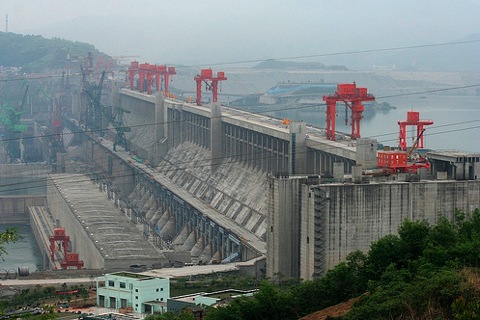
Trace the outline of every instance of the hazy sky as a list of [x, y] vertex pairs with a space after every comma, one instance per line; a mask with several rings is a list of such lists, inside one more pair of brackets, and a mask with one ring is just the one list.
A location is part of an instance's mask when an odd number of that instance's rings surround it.
[[467, 36], [480, 33], [480, 0], [405, 0], [399, 1], [377, 0], [295, 0], [290, 1], [256, 0], [148, 0], [137, 1], [116, 0], [0, 0], [0, 30], [5, 31], [5, 18], [8, 13], [8, 32], [24, 34], [38, 34], [48, 38], [55, 37], [90, 43], [109, 55], [140, 55], [139, 60], [150, 63], [208, 64], [272, 58], [280, 58], [320, 54], [344, 51], [382, 48], [448, 42], [462, 39]]

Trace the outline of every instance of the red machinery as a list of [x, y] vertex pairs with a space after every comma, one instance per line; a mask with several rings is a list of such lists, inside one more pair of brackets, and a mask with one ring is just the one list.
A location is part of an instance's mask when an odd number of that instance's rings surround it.
[[335, 133], [336, 109], [336, 102], [342, 101], [351, 109], [351, 125], [352, 129], [351, 134], [351, 138], [354, 139], [360, 138], [360, 120], [363, 118], [362, 113], [364, 110], [363, 101], [374, 101], [375, 97], [367, 92], [367, 88], [357, 88], [355, 82], [352, 84], [337, 84], [337, 90], [333, 95], [323, 96], [323, 99], [326, 103], [326, 120], [327, 124], [326, 128], [327, 134], [327, 139], [332, 140], [336, 140]]
[[[415, 173], [422, 168], [430, 169], [430, 163], [424, 157], [419, 157], [415, 159], [411, 159], [411, 155], [414, 150], [418, 148], [424, 148], [424, 139], [423, 135], [425, 131], [424, 126], [433, 124], [433, 121], [429, 120], [420, 120], [419, 112], [408, 111], [407, 114], [407, 121], [397, 121], [400, 127], [399, 134], [399, 150], [389, 151], [379, 151], [377, 160], [378, 164], [378, 167], [383, 168], [389, 172], [406, 172]], [[406, 125], [413, 125], [417, 126], [417, 134], [414, 142], [407, 152], [406, 141]]]
[[399, 149], [405, 151], [407, 150], [406, 133], [406, 125], [412, 126], [416, 126], [417, 128], [416, 136], [421, 138], [418, 141], [418, 148], [423, 149], [424, 147], [424, 139], [423, 134], [421, 134], [424, 130], [424, 126], [433, 124], [433, 120], [420, 120], [419, 112], [409, 111], [407, 113], [407, 120], [403, 121], [397, 121], [400, 127], [399, 136]]
[[56, 242], [60, 240], [60, 244], [58, 244], [59, 250], [64, 253], [65, 261], [61, 261], [61, 267], [65, 269], [70, 266], [77, 267], [77, 269], [81, 269], [84, 265], [84, 263], [81, 259], [80, 261], [77, 253], [68, 253], [68, 248], [70, 237], [66, 235], [64, 228], [54, 228], [54, 235], [48, 237], [50, 241], [51, 259], [53, 261], [55, 261], [55, 250]]
[[128, 74], [130, 85], [130, 89], [134, 90], [134, 83], [135, 75], [139, 75], [139, 91], [142, 92], [146, 91], [149, 94], [151, 94], [151, 90], [155, 79], [156, 90], [159, 91], [161, 90], [161, 83], [164, 82], [164, 94], [168, 96], [168, 87], [170, 74], [171, 75], [177, 74], [176, 73], [175, 67], [171, 67], [151, 65], [147, 63], [143, 64], [140, 64], [136, 61], [132, 61], [128, 69]]
[[196, 82], [196, 104], [201, 107], [202, 103], [201, 101], [202, 93], [201, 87], [203, 81], [205, 82], [207, 90], [212, 90], [212, 102], [217, 102], [218, 96], [218, 81], [228, 80], [227, 79], [222, 71], [217, 72], [217, 76], [215, 78], [211, 69], [202, 69], [200, 75], [195, 75], [194, 79]]

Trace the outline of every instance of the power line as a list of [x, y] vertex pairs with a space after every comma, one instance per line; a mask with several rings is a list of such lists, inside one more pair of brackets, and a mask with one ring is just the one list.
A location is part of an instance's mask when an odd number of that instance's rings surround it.
[[[415, 92], [401, 94], [381, 96], [376, 97], [376, 99], [388, 98], [389, 97], [405, 96], [434, 93], [445, 91], [449, 91], [476, 87], [480, 87], [480, 84], [471, 84], [473, 85], [460, 86], [444, 88], [427, 90]], [[260, 111], [246, 111], [229, 107], [230, 108], [236, 111], [244, 112], [250, 114], [259, 115], [263, 115], [275, 112], [282, 111], [296, 110], [309, 109], [313, 106], [293, 106], [289, 108], [281, 107], [277, 109], [273, 109]], [[139, 127], [143, 127], [159, 125], [165, 125], [171, 123], [179, 123], [188, 121], [190, 120], [173, 120], [175, 121], [170, 121], [147, 123], [135, 125], [128, 125], [129, 128]], [[115, 128], [106, 126], [108, 127], [97, 129], [92, 129], [87, 131], [94, 132], [100, 132]], [[25, 138], [20, 138], [0, 139], [0, 142], [4, 142], [17, 140], [22, 139], [29, 139], [30, 137]], [[48, 134], [36, 136], [30, 138], [52, 137], [57, 135], [53, 132], [52, 134]], [[229, 118], [228, 115], [223, 114], [217, 118]], [[325, 103], [319, 103], [318, 106], [325, 106]], [[81, 131], [69, 133], [70, 134], [80, 133], [84, 131]], [[212, 117], [213, 120], [218, 117]], [[119, 128], [125, 128], [126, 126]], [[67, 133], [64, 133], [65, 136]]]
[[359, 50], [341, 51], [335, 52], [306, 55], [297, 56], [281, 57], [263, 59], [241, 60], [220, 63], [200, 64], [187, 66], [190, 67], [214, 66], [225, 65], [231, 65], [252, 63], [256, 63], [265, 61], [270, 60], [293, 60], [314, 58], [323, 57], [346, 55], [380, 52], [414, 49], [433, 47], [448, 46], [454, 45], [465, 44], [479, 43], [480, 40], [464, 40], [466, 41], [446, 42], [430, 44], [425, 44], [393, 47]]
[[[216, 158], [204, 158], [206, 159], [195, 160], [193, 164], [192, 161], [180, 161], [176, 160], [175, 165], [166, 159], [162, 160], [166, 162], [170, 162], [172, 166], [176, 166], [175, 168], [159, 170], [158, 167], [154, 169], [156, 173], [162, 174], [168, 179], [166, 175], [176, 171], [184, 171], [190, 169], [197, 169], [211, 166], [211, 163], [207, 162], [217, 160]], [[226, 157], [227, 161], [222, 161], [222, 164], [237, 164], [240, 162], [236, 159], [240, 156], [248, 157], [254, 155], [262, 154], [263, 150], [258, 152], [242, 153], [243, 154], [230, 155]], [[48, 184], [43, 184], [44, 178], [38, 178], [38, 182], [42, 185], [38, 185], [7, 189], [10, 192], [23, 190], [34, 189], [45, 186], [48, 187]], [[464, 128], [447, 130], [433, 133], [429, 133], [429, 135], [435, 135], [480, 128], [480, 126], [475, 126]], [[136, 174], [131, 172], [131, 168], [126, 170], [116, 172], [115, 178], [131, 177]], [[31, 183], [36, 181], [31, 181], [27, 182], [22, 182], [0, 185], [0, 187], [13, 187], [19, 185], [31, 184]], [[275, 153], [274, 155], [266, 156], [254, 159], [256, 161], [273, 159], [279, 157]], [[83, 174], [87, 176], [98, 175], [104, 175], [103, 170], [98, 172], [94, 172]], [[336, 147], [332, 146], [324, 149], [323, 151], [327, 151]], [[199, 161], [207, 163], [201, 165], [197, 164]], [[77, 181], [89, 181], [92, 179], [88, 178], [89, 179], [79, 180]], [[450, 124], [451, 125], [455, 125], [462, 124], [462, 122]], [[467, 121], [464, 123], [474, 122], [473, 120], [471, 121]], [[187, 166], [181, 167], [183, 164], [187, 164]], [[445, 128], [446, 125], [440, 126]], [[123, 172], [127, 172], [124, 175]], [[139, 170], [143, 169], [137, 168]], [[98, 158], [94, 160], [98, 160]]]

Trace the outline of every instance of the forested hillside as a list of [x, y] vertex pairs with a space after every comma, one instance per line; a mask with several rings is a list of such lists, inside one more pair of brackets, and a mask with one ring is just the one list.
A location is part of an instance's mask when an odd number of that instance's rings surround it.
[[44, 72], [48, 70], [54, 70], [63, 69], [69, 67], [78, 67], [87, 56], [90, 51], [96, 57], [102, 56], [106, 57], [104, 54], [99, 52], [93, 45], [79, 42], [75, 42], [57, 38], [47, 39], [37, 35], [24, 35], [0, 32], [0, 66], [7, 67], [18, 67], [22, 68], [22, 72], [29, 73], [35, 73]]

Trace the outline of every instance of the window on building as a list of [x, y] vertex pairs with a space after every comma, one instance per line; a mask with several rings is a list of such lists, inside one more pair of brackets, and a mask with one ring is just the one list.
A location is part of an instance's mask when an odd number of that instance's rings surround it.
[[156, 292], [159, 292], [159, 289], [157, 287]]
[[124, 288], [122, 289], [126, 288], [126, 284], [124, 282], [120, 282], [119, 284], [120, 288]]
[[163, 291], [163, 288], [160, 288], [160, 291]]
[[135, 296], [135, 299], [138, 300], [138, 296]]
[[99, 295], [99, 307], [105, 307], [105, 296], [101, 295]]
[[115, 286], [115, 282], [113, 280], [109, 280], [108, 283], [108, 284], [110, 287], [114, 287]]
[[163, 301], [163, 298], [161, 298], [160, 301]]
[[138, 292], [138, 289], [135, 289], [135, 292]]

